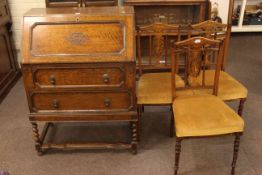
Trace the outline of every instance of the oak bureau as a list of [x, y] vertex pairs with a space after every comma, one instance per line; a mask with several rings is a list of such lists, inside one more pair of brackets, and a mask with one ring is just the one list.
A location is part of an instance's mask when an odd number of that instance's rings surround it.
[[[134, 12], [132, 7], [91, 7], [89, 8], [63, 8], [41, 9], [33, 9], [24, 15], [22, 51], [22, 71], [30, 112], [29, 119], [32, 124], [36, 150], [41, 155], [44, 150], [52, 148], [64, 149], [69, 148], [130, 148], [135, 154], [137, 149], [137, 119], [135, 88], [135, 75], [134, 34]], [[118, 143], [69, 143], [65, 144], [51, 143], [45, 143], [45, 137], [49, 128], [56, 123], [61, 122], [67, 122], [73, 125], [76, 122], [121, 122], [129, 122], [131, 127], [131, 135], [130, 142]], [[39, 121], [46, 124], [40, 136], [38, 126]]]

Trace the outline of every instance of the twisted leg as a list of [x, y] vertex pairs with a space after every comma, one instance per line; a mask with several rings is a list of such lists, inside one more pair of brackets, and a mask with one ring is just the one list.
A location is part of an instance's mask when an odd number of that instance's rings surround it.
[[171, 105], [170, 109], [171, 108], [170, 112], [171, 110], [171, 113], [170, 120], [171, 118], [170, 123], [170, 137], [173, 137], [174, 135], [174, 117], [172, 105]]
[[138, 124], [137, 128], [138, 126], [137, 135], [137, 141], [140, 141], [140, 136], [141, 124], [142, 112], [143, 108], [142, 110], [143, 106], [142, 105], [138, 105]]
[[235, 169], [238, 156], [240, 141], [240, 135], [241, 135], [240, 133], [236, 133], [235, 135], [234, 148], [233, 157], [232, 166], [231, 175], [234, 175], [235, 173]]
[[40, 139], [38, 127], [37, 123], [32, 122], [31, 125], [32, 123], [33, 138], [34, 136], [35, 146], [36, 150], [38, 155], [40, 156], [44, 153], [43, 152], [41, 148], [41, 144], [42, 144]]
[[176, 138], [175, 153], [175, 170], [174, 175], [177, 175], [179, 167], [179, 163], [181, 150], [181, 143], [182, 139], [180, 138]]
[[244, 104], [246, 100], [246, 98], [241, 98], [243, 99], [240, 99], [239, 107], [238, 108], [238, 112], [239, 116], [242, 116], [244, 105]]
[[138, 143], [137, 139], [138, 141], [137, 126], [137, 122], [133, 122], [131, 123], [132, 135], [132, 139], [131, 143], [132, 147], [132, 152], [133, 154], [137, 154], [137, 141]]

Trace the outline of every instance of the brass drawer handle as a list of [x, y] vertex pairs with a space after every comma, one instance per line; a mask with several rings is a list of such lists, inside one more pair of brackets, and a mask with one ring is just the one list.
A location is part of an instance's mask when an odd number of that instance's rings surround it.
[[111, 103], [111, 100], [107, 98], [104, 100], [104, 103], [105, 107], [110, 107]]
[[107, 74], [103, 74], [103, 77], [102, 75], [104, 83], [107, 83], [105, 84], [109, 83], [110, 79], [109, 75]]
[[56, 83], [56, 79], [54, 75], [51, 75], [49, 78], [50, 84], [55, 85]]
[[59, 107], [59, 101], [55, 99], [54, 101], [53, 99], [53, 107], [56, 109], [60, 108]]

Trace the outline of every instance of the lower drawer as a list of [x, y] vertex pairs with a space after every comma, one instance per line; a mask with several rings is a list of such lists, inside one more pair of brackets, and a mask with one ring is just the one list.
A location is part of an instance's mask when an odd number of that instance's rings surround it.
[[132, 93], [128, 91], [118, 91], [116, 92], [38, 92], [31, 94], [31, 106], [33, 112], [47, 112], [62, 111], [60, 112], [67, 111], [65, 112], [74, 111], [88, 111], [92, 112], [101, 111], [129, 111], [134, 108], [133, 99]]

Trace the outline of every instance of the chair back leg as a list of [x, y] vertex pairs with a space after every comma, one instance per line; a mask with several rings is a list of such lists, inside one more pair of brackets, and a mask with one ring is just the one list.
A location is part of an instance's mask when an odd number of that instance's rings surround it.
[[238, 109], [238, 115], [241, 116], [242, 116], [244, 105], [244, 104], [246, 100], [246, 98], [242, 98], [241, 100], [240, 98], [240, 101]]
[[170, 119], [170, 137], [172, 138], [174, 135], [174, 118], [172, 104], [170, 107], [170, 114], [171, 112]]

